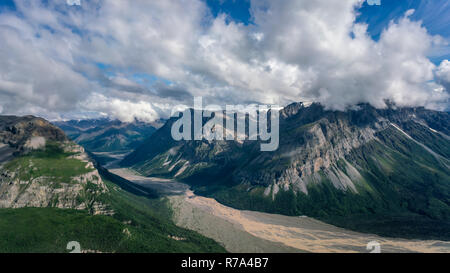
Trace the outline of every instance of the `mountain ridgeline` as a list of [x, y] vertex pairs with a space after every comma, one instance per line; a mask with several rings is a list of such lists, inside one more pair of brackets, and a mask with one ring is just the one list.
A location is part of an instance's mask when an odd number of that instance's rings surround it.
[[65, 131], [69, 138], [73, 140], [91, 152], [128, 152], [135, 149], [137, 147], [149, 136], [162, 126], [162, 121], [161, 120], [151, 123], [146, 123], [137, 121], [129, 123], [116, 120], [105, 119], [80, 120], [60, 121], [53, 123]]
[[174, 141], [171, 137], [171, 127], [176, 119], [171, 119], [121, 162], [124, 167], [131, 167], [144, 175], [173, 178], [187, 182], [200, 194], [211, 196], [224, 204], [239, 208], [291, 215], [305, 215], [318, 218], [338, 226], [390, 236], [440, 238], [450, 239], [450, 113], [427, 110], [423, 108], [400, 108], [392, 106], [385, 109], [377, 109], [364, 103], [349, 111], [328, 111], [318, 103], [307, 106], [301, 103], [294, 103], [280, 111], [280, 140], [279, 149], [273, 152], [261, 152], [259, 141]]

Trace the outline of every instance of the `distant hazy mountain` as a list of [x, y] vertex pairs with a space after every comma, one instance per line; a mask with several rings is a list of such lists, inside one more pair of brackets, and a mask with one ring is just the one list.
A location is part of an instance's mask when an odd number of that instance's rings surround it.
[[125, 123], [118, 120], [102, 119], [95, 119], [91, 120], [75, 120], [60, 122], [54, 122], [54, 124], [63, 129], [70, 138], [90, 151], [95, 152], [127, 152], [133, 150], [137, 147], [163, 124], [160, 120], [153, 123], [136, 122], [130, 123]]
[[170, 120], [124, 160], [122, 164], [149, 176], [171, 177], [188, 182], [200, 193], [211, 195], [223, 203], [242, 209], [250, 209], [292, 215], [307, 215], [323, 219], [340, 226], [389, 235], [401, 235], [406, 237], [423, 236], [450, 237], [450, 113], [432, 111], [421, 108], [400, 108], [376, 109], [368, 105], [359, 105], [357, 109], [344, 112], [325, 110], [319, 103], [306, 107], [300, 103], [287, 106], [280, 114], [280, 148], [274, 152], [260, 152], [260, 142], [212, 141], [174, 141], [169, 133], [175, 119]]

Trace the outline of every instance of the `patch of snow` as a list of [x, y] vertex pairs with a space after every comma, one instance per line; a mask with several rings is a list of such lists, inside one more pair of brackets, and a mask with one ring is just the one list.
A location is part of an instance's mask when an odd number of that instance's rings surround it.
[[176, 177], [180, 175], [186, 170], [189, 165], [189, 161], [186, 161], [184, 165], [183, 164], [182, 168], [179, 169], [177, 173], [176, 173], [174, 177]]
[[169, 156], [168, 155], [164, 163], [163, 162], [163, 166], [166, 166], [170, 164], [171, 162], [171, 160], [169, 160]]

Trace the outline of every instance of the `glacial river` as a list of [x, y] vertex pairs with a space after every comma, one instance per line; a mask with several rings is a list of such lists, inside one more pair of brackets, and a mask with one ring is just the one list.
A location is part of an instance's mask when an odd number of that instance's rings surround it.
[[365, 253], [373, 251], [388, 252], [445, 252], [450, 253], [450, 242], [431, 240], [409, 240], [389, 238], [355, 232], [336, 227], [308, 217], [293, 217], [259, 212], [238, 210], [222, 205], [213, 199], [195, 195], [186, 184], [167, 179], [151, 178], [141, 176], [128, 169], [118, 169], [110, 168], [109, 171], [133, 183], [156, 190], [161, 194], [167, 196], [174, 211], [174, 221], [179, 226], [196, 231], [221, 243], [228, 251], [237, 253], [242, 252], [262, 253], [267, 252], [354, 252]]

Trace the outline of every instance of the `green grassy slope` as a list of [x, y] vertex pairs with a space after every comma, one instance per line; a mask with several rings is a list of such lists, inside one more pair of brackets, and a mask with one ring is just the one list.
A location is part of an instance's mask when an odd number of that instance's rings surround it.
[[[115, 212], [114, 218], [123, 221], [127, 222], [131, 221], [131, 226], [141, 230], [146, 237], [140, 238], [145, 242], [149, 242], [154, 241], [155, 245], [148, 246], [150, 252], [153, 248], [158, 252], [225, 252], [225, 249], [214, 241], [199, 234], [176, 226], [171, 219], [172, 212], [165, 198], [150, 198], [133, 194], [106, 180], [107, 186], [112, 190], [108, 200]], [[181, 240], [175, 240], [168, 237], [177, 238], [184, 238]]]
[[148, 252], [225, 252], [223, 248], [212, 240], [204, 237], [194, 232], [177, 227], [169, 220], [170, 212], [164, 200], [136, 196], [121, 189], [111, 182], [105, 181], [111, 193], [106, 197], [106, 201], [115, 212], [115, 216], [91, 215], [85, 211], [67, 210], [48, 208], [0, 209], [0, 253], [30, 253], [65, 253], [70, 252], [66, 248], [68, 242], [73, 241], [79, 242], [82, 250], [119, 253]]
[[37, 150], [22, 156], [16, 157], [4, 166], [5, 169], [19, 173], [19, 178], [24, 181], [28, 181], [34, 178], [41, 177], [47, 177], [55, 183], [64, 182], [70, 182], [73, 177], [88, 173], [94, 170], [93, 168], [86, 168], [86, 162], [69, 157], [75, 153], [64, 152], [60, 144], [50, 142], [46, 144], [45, 149]]
[[[160, 199], [153, 193], [145, 193], [138, 187], [131, 187], [128, 181], [118, 180], [113, 174], [102, 178], [108, 189], [108, 193], [94, 194], [96, 190], [88, 190], [95, 184], [87, 183], [85, 193], [90, 193], [90, 196], [81, 196], [92, 203], [97, 202], [107, 205], [107, 210], [114, 210], [114, 216], [96, 215], [90, 214], [86, 211], [50, 208], [0, 209], [0, 252], [42, 252], [46, 253], [59, 252], [69, 252], [66, 248], [68, 242], [75, 241], [80, 242], [82, 250], [89, 250], [103, 252], [225, 252], [224, 248], [212, 240], [193, 232], [177, 227], [171, 220], [171, 212], [164, 199]], [[58, 183], [78, 183], [71, 178], [94, 170], [85, 167], [87, 163], [70, 157], [71, 154], [63, 151], [58, 143], [49, 143], [45, 148], [14, 159], [6, 164], [5, 168], [18, 174], [21, 180], [26, 181], [39, 177], [46, 177], [53, 187], [58, 188]], [[108, 179], [115, 181], [111, 183]]]
[[19, 253], [45, 253], [52, 252], [62, 253], [66, 252], [67, 243], [71, 241], [76, 241], [80, 242], [83, 249], [87, 249], [103, 251], [111, 251], [124, 250], [129, 248], [130, 243], [123, 232], [125, 225], [111, 217], [105, 216], [93, 216], [83, 211], [55, 209], [56, 208], [25, 208], [21, 209], [0, 209], [0, 252]]

